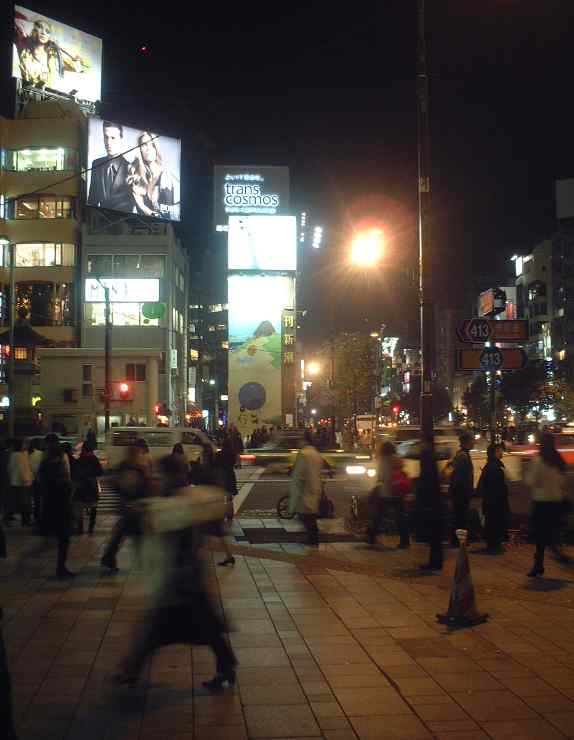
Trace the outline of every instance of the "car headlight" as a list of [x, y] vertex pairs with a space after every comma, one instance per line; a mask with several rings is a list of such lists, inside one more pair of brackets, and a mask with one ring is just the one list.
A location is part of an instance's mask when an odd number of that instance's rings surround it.
[[366, 470], [365, 466], [361, 465], [349, 465], [347, 466], [346, 467], [346, 473], [349, 475], [364, 475], [366, 471]]

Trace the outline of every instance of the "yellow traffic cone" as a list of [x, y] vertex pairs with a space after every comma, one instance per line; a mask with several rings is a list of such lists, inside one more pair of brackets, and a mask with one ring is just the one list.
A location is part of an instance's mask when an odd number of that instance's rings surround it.
[[488, 618], [489, 614], [480, 614], [477, 609], [474, 589], [466, 547], [468, 530], [456, 530], [456, 535], [460, 544], [457, 559], [452, 590], [447, 614], [437, 614], [437, 620], [441, 623], [454, 628], [473, 626], [485, 622]]

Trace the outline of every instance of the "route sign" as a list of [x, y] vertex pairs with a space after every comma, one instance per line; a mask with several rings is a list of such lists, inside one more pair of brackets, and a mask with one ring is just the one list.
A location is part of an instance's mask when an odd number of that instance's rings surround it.
[[529, 322], [526, 320], [496, 320], [477, 317], [463, 321], [457, 329], [457, 335], [460, 341], [466, 343], [483, 343], [488, 341], [499, 342], [516, 342], [529, 340]]
[[462, 371], [485, 370], [485, 371], [508, 370], [516, 370], [524, 368], [528, 362], [528, 358], [525, 352], [520, 348], [506, 348], [491, 347], [482, 349], [463, 349], [457, 350], [456, 357], [456, 369]]

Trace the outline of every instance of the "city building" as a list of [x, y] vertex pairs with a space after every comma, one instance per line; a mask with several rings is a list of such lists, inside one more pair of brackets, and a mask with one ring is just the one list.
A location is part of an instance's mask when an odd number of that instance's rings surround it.
[[[518, 256], [514, 259], [516, 271], [516, 290], [517, 318], [529, 320], [529, 342], [524, 346], [531, 359], [553, 360], [552, 326], [554, 318], [553, 294], [554, 250], [553, 239], [546, 239], [534, 247], [531, 253], [525, 256]], [[564, 308], [562, 305], [557, 311], [557, 318], [564, 317]], [[556, 297], [564, 294], [564, 286], [559, 284]]]
[[[38, 349], [43, 421], [44, 428], [72, 435], [84, 435], [88, 428], [97, 429], [101, 433], [104, 428], [104, 414], [105, 364], [102, 350], [94, 348], [52, 348]], [[112, 351], [111, 359], [112, 391], [110, 422], [112, 426], [137, 425], [156, 425], [155, 407], [161, 394], [162, 372], [164, 361], [163, 353], [155, 348], [140, 347], [130, 349], [118, 348]]]
[[[187, 405], [187, 310], [188, 261], [171, 223], [163, 221], [151, 221], [134, 216], [111, 219], [105, 211], [87, 208], [87, 217], [82, 229], [81, 290], [82, 301], [81, 342], [83, 348], [103, 351], [105, 339], [105, 286], [109, 287], [112, 319], [112, 347], [137, 351], [140, 347], [160, 353], [159, 376], [156, 397], [152, 405], [159, 403], [164, 406], [172, 424], [183, 423]], [[112, 380], [130, 382], [133, 378], [123, 376]]]
[[[14, 252], [15, 317], [30, 324], [42, 343], [50, 343], [60, 347], [76, 347], [80, 341], [81, 294], [79, 282], [79, 228], [81, 213], [80, 195], [82, 188], [80, 173], [82, 138], [85, 125], [85, 115], [77, 104], [69, 100], [28, 100], [20, 109], [19, 118], [0, 120], [0, 319], [6, 327], [9, 317], [10, 287], [10, 253]], [[36, 363], [31, 363], [24, 390], [15, 389], [18, 405], [15, 409], [17, 417], [29, 416], [32, 405], [32, 397], [40, 394]], [[8, 345], [3, 345], [0, 352], [0, 395], [7, 395], [6, 376]], [[19, 375], [14, 379], [17, 386], [23, 376]]]

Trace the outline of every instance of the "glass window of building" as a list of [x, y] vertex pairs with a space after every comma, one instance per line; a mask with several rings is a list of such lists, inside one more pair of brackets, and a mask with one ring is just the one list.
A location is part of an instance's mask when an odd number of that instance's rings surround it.
[[87, 267], [88, 273], [92, 273], [98, 275], [112, 275], [112, 255], [88, 255], [87, 262]]
[[131, 381], [141, 382], [145, 382], [146, 378], [146, 365], [139, 363], [127, 363], [126, 366], [126, 380]]
[[140, 263], [140, 272], [144, 275], [151, 277], [163, 277], [165, 273], [165, 255], [142, 255]]
[[16, 244], [16, 248], [15, 267], [40, 267], [63, 266], [75, 266], [75, 244], [35, 243]]
[[74, 284], [64, 283], [42, 282], [19, 282], [16, 286], [16, 305], [17, 311], [21, 310], [29, 317], [30, 323], [34, 326], [49, 326], [74, 325]]
[[37, 197], [28, 197], [16, 199], [15, 208], [15, 219], [35, 219], [44, 218], [51, 219], [62, 218], [67, 219], [73, 217], [73, 198], [66, 196], [41, 196]]
[[73, 170], [77, 168], [77, 155], [75, 150], [61, 147], [39, 148], [25, 148], [6, 152], [5, 161], [5, 165], [8, 170], [23, 172], [30, 171], [54, 171]]
[[14, 354], [15, 360], [22, 360], [24, 361], [28, 359], [28, 348], [24, 347], [16, 347], [15, 350]]
[[[160, 325], [159, 319], [146, 319], [141, 312], [143, 303], [123, 303], [111, 302], [112, 316], [112, 324], [115, 326], [136, 326], [143, 327]], [[90, 326], [105, 326], [105, 303], [85, 303], [85, 321]]]
[[114, 255], [113, 260], [113, 271], [114, 275], [124, 275], [128, 276], [138, 272], [140, 268], [140, 255]]
[[191, 349], [190, 352], [190, 361], [198, 361], [199, 359], [199, 351], [195, 349]]

